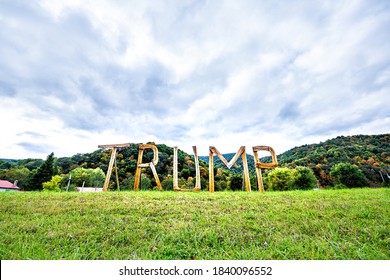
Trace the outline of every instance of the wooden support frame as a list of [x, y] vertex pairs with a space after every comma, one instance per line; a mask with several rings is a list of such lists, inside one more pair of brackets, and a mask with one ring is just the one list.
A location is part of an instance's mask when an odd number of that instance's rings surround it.
[[201, 189], [201, 182], [200, 173], [199, 160], [197, 152], [197, 147], [195, 146], [193, 146], [194, 157], [195, 163], [196, 177], [196, 181], [194, 190], [196, 191], [200, 191]]
[[[174, 154], [173, 171], [173, 190], [176, 191], [188, 191], [187, 189], [183, 189], [178, 186], [178, 154], [177, 156], [178, 151], [178, 147], [174, 146], [173, 150]], [[191, 188], [190, 191], [200, 191], [201, 189], [199, 161], [198, 158], [197, 150], [196, 146], [193, 146], [195, 164], [196, 174], [196, 181], [195, 186], [192, 190]]]
[[104, 184], [103, 189], [104, 192], [108, 190], [108, 187], [111, 176], [113, 165], [115, 164], [116, 181], [118, 190], [120, 189], [118, 175], [116, 163], [117, 149], [120, 148], [125, 148], [130, 147], [130, 143], [125, 143], [123, 144], [114, 144], [98, 145], [98, 148], [108, 148], [112, 149], [111, 151], [111, 155], [109, 164]]
[[238, 159], [241, 155], [243, 164], [244, 172], [245, 188], [247, 192], [250, 192], [251, 190], [250, 180], [249, 175], [249, 171], [246, 154], [245, 147], [246, 146], [241, 146], [238, 151], [230, 161], [228, 162], [223, 156], [217, 149], [216, 147], [210, 145], [209, 150], [209, 189], [210, 193], [215, 191], [214, 180], [214, 155], [217, 155], [226, 166], [230, 169]]
[[[260, 192], [264, 192], [264, 187], [262, 177], [261, 168], [274, 168], [278, 166], [277, 157], [275, 152], [272, 147], [268, 146], [254, 146], [253, 149], [254, 158], [256, 170], [256, 174], [258, 183], [259, 189]], [[272, 161], [271, 163], [266, 163], [259, 161], [258, 152], [259, 151], [269, 151], [271, 155]]]
[[174, 146], [173, 151], [174, 155], [173, 166], [173, 190], [176, 191], [181, 191], [181, 189], [178, 185], [178, 147], [176, 146]]
[[[139, 147], [139, 151], [138, 156], [136, 173], [135, 175], [134, 190], [138, 190], [141, 176], [141, 169], [146, 167], [150, 167], [153, 173], [157, 186], [159, 190], [162, 190], [162, 186], [159, 179], [158, 175], [156, 171], [155, 166], [158, 162], [158, 150], [156, 146], [152, 144], [140, 144]], [[153, 151], [153, 158], [152, 162], [146, 163], [142, 163], [142, 160], [144, 149], [152, 149]]]

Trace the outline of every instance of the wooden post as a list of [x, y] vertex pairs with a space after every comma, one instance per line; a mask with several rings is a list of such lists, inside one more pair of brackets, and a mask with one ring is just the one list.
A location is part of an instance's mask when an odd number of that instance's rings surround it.
[[[275, 152], [272, 147], [266, 146], [255, 146], [253, 147], [254, 159], [255, 163], [257, 180], [260, 192], [264, 192], [264, 189], [262, 177], [261, 168], [273, 168], [277, 167], [278, 164], [277, 159]], [[268, 151], [271, 153], [272, 161], [271, 163], [264, 163], [259, 161], [258, 152], [261, 150]]]
[[120, 191], [120, 187], [119, 183], [118, 172], [117, 167], [116, 158], [115, 156], [114, 165], [116, 177], [117, 189], [119, 191]]
[[111, 156], [108, 168], [106, 175], [105, 182], [103, 188], [103, 190], [104, 192], [108, 190], [108, 187], [111, 176], [113, 166], [116, 156], [117, 147], [113, 147], [111, 151]]
[[173, 190], [176, 191], [180, 191], [181, 189], [178, 185], [178, 148], [179, 147], [175, 146], [173, 148], [174, 157], [173, 164]]
[[382, 179], [383, 183], [385, 182], [384, 178], [380, 170], [379, 172]]
[[196, 174], [196, 180], [195, 187], [191, 189], [183, 189], [178, 186], [178, 148], [176, 145], [173, 149], [174, 154], [173, 171], [173, 190], [176, 191], [200, 191], [201, 189], [200, 175], [199, 162], [196, 146], [193, 146]]
[[249, 174], [249, 170], [247, 160], [245, 149], [242, 154], [242, 160], [244, 169], [244, 173], [245, 187], [247, 192], [251, 192], [251, 187]]
[[209, 192], [214, 192], [214, 153], [212, 149], [212, 147], [210, 147], [209, 150]]
[[[264, 189], [262, 175], [261, 168], [257, 168], [256, 166], [256, 174], [258, 186], [260, 192], [264, 192]], [[259, 151], [255, 150], [253, 151], [254, 155], [255, 166], [257, 165], [258, 161], [258, 152]]]
[[142, 164], [143, 151], [144, 151], [141, 147], [139, 148], [138, 157], [136, 171], [134, 185], [134, 190], [136, 191], [138, 190], [141, 176], [141, 169], [140, 165]]
[[193, 146], [194, 158], [195, 162], [196, 176], [196, 181], [194, 190], [196, 191], [200, 191], [201, 189], [200, 169], [199, 165], [199, 161], [198, 157], [197, 150], [196, 146]]
[[[71, 174], [70, 174], [67, 185], [66, 190], [66, 192], [68, 192], [71, 180]], [[383, 177], [382, 176], [382, 178], [383, 178]]]
[[158, 176], [157, 172], [153, 163], [152, 161], [150, 164], [150, 167], [153, 173], [154, 177], [156, 181], [157, 186], [159, 190], [162, 190], [162, 186]]

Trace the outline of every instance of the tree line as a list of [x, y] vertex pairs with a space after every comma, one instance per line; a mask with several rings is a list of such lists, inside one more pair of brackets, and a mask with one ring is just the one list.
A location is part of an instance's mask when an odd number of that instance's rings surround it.
[[[335, 138], [319, 144], [306, 145], [292, 149], [278, 156], [279, 167], [275, 169], [263, 170], [264, 185], [266, 190], [279, 190], [325, 188], [334, 188], [372, 186], [389, 186], [387, 174], [390, 170], [390, 134], [370, 136], [362, 135]], [[110, 158], [110, 150], [99, 149], [91, 153], [77, 154], [71, 157], [56, 158], [53, 153], [49, 154], [46, 160], [34, 159], [12, 160], [0, 160], [0, 178], [13, 182], [18, 179], [18, 186], [26, 191], [39, 190], [73, 190], [77, 187], [102, 187]], [[139, 144], [133, 144], [128, 148], [118, 149], [117, 162], [117, 172], [121, 190], [129, 190], [133, 188], [137, 161]], [[216, 156], [214, 170], [215, 189], [219, 191], [228, 190], [243, 190], [242, 162], [240, 158], [232, 169], [228, 170]], [[159, 162], [156, 166], [157, 173], [164, 190], [171, 190], [173, 185], [173, 149], [163, 144], [155, 144], [159, 151]], [[179, 150], [178, 157], [179, 187], [191, 189], [195, 183], [195, 165], [193, 156]], [[150, 168], [145, 168], [142, 173], [141, 180], [141, 190], [155, 189], [156, 183]], [[202, 190], [208, 188], [208, 168], [207, 157], [199, 157]], [[256, 179], [252, 156], [248, 155], [248, 162], [252, 189], [256, 189]], [[148, 149], [144, 151], [143, 162], [150, 162], [153, 157], [153, 151]], [[114, 171], [108, 189], [117, 190]], [[228, 154], [224, 157], [228, 160], [235, 154]], [[268, 162], [269, 158], [265, 157], [260, 161]]]

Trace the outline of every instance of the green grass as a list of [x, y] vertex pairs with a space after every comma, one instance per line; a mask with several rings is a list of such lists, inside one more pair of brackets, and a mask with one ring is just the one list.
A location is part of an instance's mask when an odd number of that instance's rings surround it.
[[341, 190], [250, 193], [243, 192], [191, 193], [157, 192], [59, 193], [30, 192], [18, 193], [0, 193], [0, 255], [1, 259], [143, 259], [273, 259], [353, 259], [390, 259], [390, 189], [355, 189], [351, 190]]

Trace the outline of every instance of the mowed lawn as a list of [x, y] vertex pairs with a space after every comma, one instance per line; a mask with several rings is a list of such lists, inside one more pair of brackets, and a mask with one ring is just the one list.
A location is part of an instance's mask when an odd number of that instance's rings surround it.
[[270, 260], [283, 259], [293, 260], [298, 259], [346, 259], [353, 260], [390, 259], [390, 189], [355, 189], [351, 190], [333, 190], [278, 192], [217, 192], [179, 193], [163, 191], [88, 193], [52, 193], [38, 192], [0, 193], [0, 259], [70, 259], [74, 260], [119, 259], [192, 259], [209, 260], [266, 259]]

